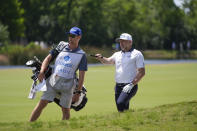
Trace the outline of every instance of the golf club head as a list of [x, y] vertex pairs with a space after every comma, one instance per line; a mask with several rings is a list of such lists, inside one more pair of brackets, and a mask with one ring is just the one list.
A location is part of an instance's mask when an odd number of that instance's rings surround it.
[[26, 62], [26, 65], [27, 67], [36, 68], [36, 70], [40, 70], [41, 66], [41, 65], [38, 61], [32, 60], [30, 60]]
[[33, 66], [35, 62], [34, 60], [30, 60], [26, 62], [26, 66], [29, 67], [33, 67]]

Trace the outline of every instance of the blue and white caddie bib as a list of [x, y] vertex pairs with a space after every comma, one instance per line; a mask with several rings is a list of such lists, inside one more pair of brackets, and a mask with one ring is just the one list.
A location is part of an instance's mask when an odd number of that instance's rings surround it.
[[63, 42], [60, 42], [56, 49], [59, 53], [56, 58], [54, 70], [54, 74], [58, 74], [57, 75], [65, 78], [68, 79], [74, 78], [76, 70], [78, 69], [79, 63], [80, 63], [82, 58], [85, 53], [85, 52], [82, 51], [84, 50], [79, 49], [74, 52], [70, 51], [65, 47], [68, 47], [68, 43], [61, 41]]

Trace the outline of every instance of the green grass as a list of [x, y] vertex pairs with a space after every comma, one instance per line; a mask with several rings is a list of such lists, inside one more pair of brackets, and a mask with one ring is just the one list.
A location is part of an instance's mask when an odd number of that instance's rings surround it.
[[[131, 108], [138, 111], [142, 109], [142, 108], [146, 111], [156, 106], [175, 103], [184, 101], [188, 101], [197, 100], [197, 76], [196, 78], [197, 70], [197, 63], [193, 63], [189, 64], [177, 64], [155, 65], [146, 65], [146, 75], [139, 84], [139, 89], [135, 97], [131, 101]], [[112, 117], [117, 114], [114, 98], [114, 66], [99, 66], [97, 67], [90, 67], [86, 75], [85, 83], [87, 90], [88, 102], [85, 108], [79, 112], [72, 111], [71, 116], [72, 120], [68, 122], [56, 122], [61, 119], [61, 109], [53, 103], [48, 105], [46, 109], [43, 112], [37, 123], [33, 124], [27, 124], [28, 128], [32, 126], [49, 126], [53, 126], [53, 120], [58, 125], [62, 126], [67, 123], [67, 126], [73, 126], [71, 121], [80, 122], [77, 120], [87, 119], [91, 122], [91, 119], [97, 123], [97, 118], [104, 117], [104, 119], [108, 120], [107, 116]], [[23, 128], [24, 125], [19, 123], [24, 123], [28, 120], [32, 110], [40, 98], [41, 92], [38, 93], [35, 100], [30, 100], [27, 98], [30, 88], [32, 82], [30, 78], [31, 73], [31, 69], [13, 69], [5, 70], [0, 70], [0, 123], [0, 127], [7, 127], [3, 125], [6, 124], [11, 127], [10, 123], [18, 128]], [[125, 128], [120, 127], [120, 131]], [[152, 122], [149, 126], [151, 128]], [[126, 123], [125, 131], [127, 127]], [[100, 126], [98, 125], [98, 131]], [[92, 126], [90, 129], [94, 128]], [[155, 129], [157, 130], [157, 125]], [[92, 118], [96, 117], [95, 119]]]
[[97, 114], [98, 115], [83, 116], [76, 118], [72, 118], [68, 121], [62, 121], [58, 120], [54, 121], [37, 121], [33, 123], [23, 122], [0, 122], [0, 130], [5, 131], [19, 131], [17, 130], [24, 131], [65, 131], [63, 130], [71, 131], [126, 131], [197, 131], [197, 101], [192, 101], [190, 102], [184, 102], [176, 104], [169, 104], [153, 108], [142, 109], [134, 110], [130, 110], [124, 113], [111, 113], [103, 115]]

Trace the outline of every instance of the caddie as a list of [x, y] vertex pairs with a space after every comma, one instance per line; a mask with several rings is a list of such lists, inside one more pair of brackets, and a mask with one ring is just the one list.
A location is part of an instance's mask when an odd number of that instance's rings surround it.
[[[30, 122], [37, 120], [40, 115], [42, 111], [47, 105], [49, 102], [53, 101], [57, 94], [60, 94], [60, 103], [62, 111], [62, 120], [69, 119], [70, 117], [70, 112], [71, 102], [74, 101], [78, 101], [80, 94], [81, 93], [85, 75], [85, 71], [87, 71], [87, 60], [85, 52], [79, 47], [79, 42], [82, 36], [82, 32], [80, 28], [76, 27], [74, 27], [70, 29], [70, 30], [67, 34], [69, 35], [68, 42], [61, 41], [56, 48], [52, 49], [49, 54], [44, 60], [42, 64], [40, 72], [38, 76], [39, 82], [40, 80], [41, 83], [44, 78], [44, 73], [47, 68], [48, 65], [54, 60], [55, 60], [54, 70], [53, 70], [52, 74], [46, 81], [47, 91], [43, 92], [41, 99], [37, 105], [32, 112], [30, 119]], [[73, 94], [74, 88], [76, 87], [74, 79], [75, 78], [75, 74], [77, 70], [79, 70], [79, 74], [78, 89], [74, 95], [73, 97]]]
[[145, 74], [145, 71], [144, 58], [142, 54], [139, 50], [132, 48], [132, 37], [130, 34], [126, 33], [122, 33], [118, 39], [117, 39], [120, 43], [121, 51], [115, 52], [112, 56], [108, 58], [104, 57], [100, 54], [96, 54], [96, 58], [102, 62], [104, 64], [115, 64], [115, 70], [116, 68], [115, 75], [115, 79], [116, 83], [115, 88], [115, 99], [117, 108], [119, 112], [122, 112], [129, 109], [129, 102], [131, 98], [135, 95], [138, 89], [138, 84], [137, 84]]

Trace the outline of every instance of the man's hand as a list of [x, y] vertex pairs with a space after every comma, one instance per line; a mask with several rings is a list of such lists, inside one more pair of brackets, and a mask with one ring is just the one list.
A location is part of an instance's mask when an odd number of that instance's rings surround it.
[[132, 89], [134, 85], [131, 83], [129, 84], [128, 84], [125, 86], [124, 86], [122, 91], [126, 93], [130, 93], [130, 92]]
[[45, 74], [41, 72], [40, 72], [38, 76], [38, 80], [41, 82], [42, 82], [45, 76]]
[[80, 94], [79, 93], [75, 93], [73, 97], [72, 98], [72, 102], [77, 102], [79, 100]]
[[96, 54], [95, 57], [96, 55], [96, 59], [100, 60], [104, 57], [100, 54]]

